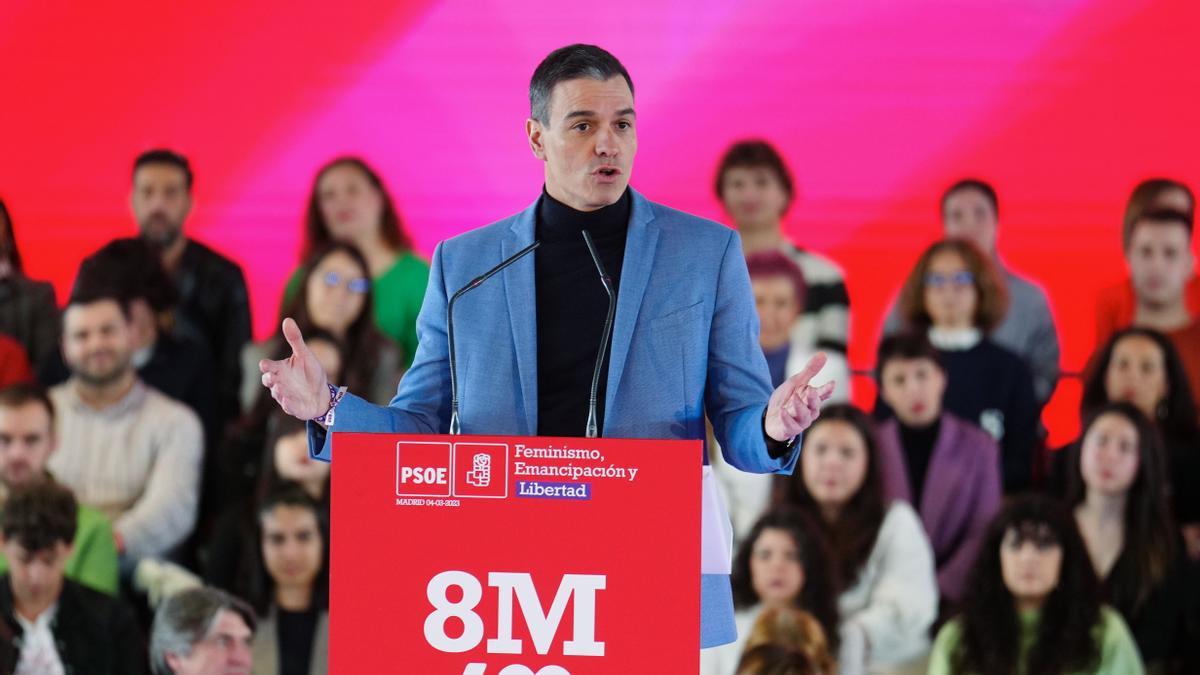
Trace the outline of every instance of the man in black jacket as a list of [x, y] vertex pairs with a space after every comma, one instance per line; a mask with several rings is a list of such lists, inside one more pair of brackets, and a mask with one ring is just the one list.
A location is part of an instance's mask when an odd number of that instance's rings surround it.
[[144, 152], [135, 159], [132, 178], [131, 208], [138, 225], [140, 237], [160, 252], [163, 265], [173, 282], [178, 299], [177, 312], [180, 330], [199, 336], [205, 341], [217, 367], [217, 420], [231, 420], [239, 412], [240, 351], [251, 336], [251, 321], [247, 290], [242, 270], [237, 264], [202, 244], [184, 235], [183, 226], [192, 206], [191, 195], [194, 175], [186, 158], [170, 150], [157, 149]]
[[147, 658], [131, 611], [120, 601], [64, 578], [64, 566], [71, 553], [76, 525], [77, 502], [69, 489], [51, 481], [44, 481], [12, 491], [0, 516], [0, 543], [11, 567], [0, 579], [0, 673], [27, 672], [102, 675], [135, 674], [147, 671]]

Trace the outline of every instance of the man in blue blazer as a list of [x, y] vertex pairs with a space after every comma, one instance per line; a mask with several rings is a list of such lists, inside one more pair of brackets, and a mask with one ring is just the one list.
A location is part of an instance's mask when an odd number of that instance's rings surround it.
[[[807, 384], [825, 361], [821, 354], [772, 393], [765, 361], [758, 343], [758, 323], [740, 242], [734, 230], [651, 202], [627, 186], [637, 143], [632, 81], [617, 59], [597, 46], [573, 45], [552, 52], [536, 70], [530, 87], [531, 115], [526, 124], [530, 149], [545, 165], [545, 191], [530, 207], [511, 217], [442, 242], [434, 251], [429, 284], [417, 325], [419, 348], [389, 407], [375, 406], [329, 383], [293, 321], [286, 319], [282, 329], [294, 352], [286, 361], [262, 361], [263, 381], [285, 412], [310, 422], [310, 447], [314, 458], [332, 459], [327, 429], [403, 433], [448, 433], [451, 395], [446, 313], [448, 298], [473, 279], [536, 240], [543, 242], [534, 259], [525, 258], [456, 302], [455, 344], [462, 433], [508, 435], [584, 435], [588, 391], [608, 301], [579, 230], [592, 232], [599, 255], [617, 286], [615, 325], [598, 404], [603, 437], [704, 439], [706, 412], [728, 463], [747, 472], [790, 473], [797, 458], [796, 437], [815, 420], [834, 383], [815, 389]], [[701, 646], [713, 646], [735, 640], [728, 577], [703, 575]]]

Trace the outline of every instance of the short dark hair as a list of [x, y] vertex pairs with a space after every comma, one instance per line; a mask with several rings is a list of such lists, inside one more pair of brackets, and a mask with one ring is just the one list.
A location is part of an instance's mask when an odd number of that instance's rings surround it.
[[140, 237], [115, 239], [82, 261], [73, 289], [86, 293], [85, 289], [112, 288], [127, 303], [133, 300], [145, 300], [156, 313], [169, 312], [176, 303], [174, 285], [162, 264], [160, 255], [152, 245]]
[[989, 183], [977, 178], [965, 178], [957, 181], [947, 188], [942, 194], [940, 205], [940, 212], [944, 216], [946, 203], [950, 196], [956, 193], [966, 190], [974, 190], [982, 193], [990, 204], [996, 217], [999, 217], [998, 197], [996, 191]]
[[1122, 235], [1123, 241], [1127, 241], [1133, 224], [1147, 211], [1153, 210], [1169, 206], [1163, 199], [1163, 195], [1171, 191], [1178, 191], [1183, 193], [1187, 202], [1185, 212], [1194, 219], [1195, 205], [1195, 195], [1189, 186], [1180, 181], [1163, 177], [1155, 177], [1143, 180], [1136, 185], [1127, 202], [1122, 221]]
[[10, 494], [0, 514], [0, 529], [5, 539], [15, 541], [32, 553], [51, 549], [57, 543], [71, 544], [75, 537], [77, 522], [78, 504], [72, 491], [50, 479], [15, 488]]
[[634, 85], [626, 69], [615, 56], [598, 46], [585, 44], [572, 44], [552, 51], [537, 67], [531, 79], [529, 91], [531, 117], [543, 124], [549, 124], [549, 111], [551, 95], [555, 86], [562, 81], [584, 78], [603, 81], [619, 75], [624, 78], [632, 95], [634, 91]]
[[1123, 247], [1128, 249], [1135, 231], [1139, 225], [1147, 223], [1166, 224], [1175, 224], [1185, 228], [1189, 241], [1191, 240], [1194, 227], [1193, 218], [1186, 212], [1170, 208], [1156, 208], [1144, 211], [1135, 217], [1123, 231]]
[[789, 207], [794, 195], [794, 181], [791, 172], [779, 152], [768, 141], [757, 139], [748, 139], [736, 142], [725, 152], [719, 164], [714, 183], [714, 191], [718, 200], [723, 200], [724, 179], [728, 171], [735, 168], [760, 168], [773, 172], [787, 194]]
[[45, 388], [39, 384], [29, 383], [17, 383], [0, 388], [0, 408], [18, 408], [31, 403], [37, 403], [45, 408], [53, 425], [56, 414], [55, 407]]
[[186, 157], [172, 150], [163, 148], [156, 148], [141, 153], [134, 161], [131, 177], [136, 175], [137, 171], [144, 166], [155, 164], [166, 164], [179, 169], [184, 173], [186, 186], [190, 193], [194, 182], [194, 174]]
[[67, 302], [66, 307], [89, 305], [105, 301], [111, 301], [117, 304], [125, 320], [129, 321], [132, 317], [128, 300], [119, 289], [112, 285], [101, 285], [81, 287], [77, 285], [73, 290]]
[[941, 359], [941, 354], [931, 343], [925, 333], [909, 330], [885, 337], [880, 343], [877, 350], [875, 374], [876, 382], [882, 387], [882, 375], [886, 364], [894, 360], [910, 360], [927, 359], [931, 361], [940, 369], [944, 371], [945, 367]]

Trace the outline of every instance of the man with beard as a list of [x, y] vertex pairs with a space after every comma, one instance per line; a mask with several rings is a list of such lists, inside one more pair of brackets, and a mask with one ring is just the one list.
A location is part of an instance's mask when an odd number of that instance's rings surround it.
[[238, 391], [241, 379], [239, 352], [251, 336], [249, 303], [244, 276], [238, 265], [199, 242], [184, 236], [183, 226], [192, 206], [191, 192], [194, 178], [188, 159], [171, 150], [155, 149], [141, 154], [134, 162], [130, 203], [141, 237], [160, 251], [164, 267], [173, 281], [178, 299], [177, 312], [179, 333], [189, 333], [205, 342], [217, 366], [217, 419], [220, 426], [238, 413]]
[[62, 350], [72, 377], [49, 392], [58, 415], [56, 435], [60, 446], [48, 464], [57, 479], [74, 490], [80, 502], [96, 508], [112, 520], [124, 571], [142, 557], [165, 557], [189, 535], [196, 517], [203, 437], [200, 421], [191, 410], [141, 382], [132, 364], [133, 343], [129, 309], [115, 292], [101, 290], [75, 293], [64, 312]]
[[[54, 480], [45, 467], [55, 449], [54, 422], [54, 407], [44, 389], [31, 384], [15, 384], [0, 390], [0, 511], [12, 490]], [[96, 590], [115, 595], [118, 587], [117, 556], [112, 525], [99, 511], [81, 504], [78, 509], [72, 551], [65, 564], [66, 577]], [[0, 554], [0, 574], [8, 569], [8, 559]]]

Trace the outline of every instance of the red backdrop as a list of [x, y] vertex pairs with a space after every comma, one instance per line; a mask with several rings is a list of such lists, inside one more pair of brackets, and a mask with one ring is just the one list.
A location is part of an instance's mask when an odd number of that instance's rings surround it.
[[[336, 153], [357, 152], [382, 169], [421, 251], [428, 254], [436, 241], [518, 210], [536, 197], [541, 171], [522, 139], [528, 77], [545, 52], [570, 41], [605, 45], [628, 65], [638, 89], [640, 149], [632, 184], [652, 198], [701, 215], [723, 217], [711, 190], [713, 168], [724, 146], [746, 135], [766, 137], [785, 150], [801, 190], [786, 227], [798, 241], [838, 258], [848, 273], [854, 320], [851, 358], [855, 367], [869, 367], [883, 307], [921, 247], [937, 235], [936, 195], [950, 181], [967, 173], [993, 181], [1002, 196], [1000, 247], [1007, 262], [1048, 288], [1059, 322], [1067, 370], [1079, 370], [1093, 346], [1092, 310], [1097, 289], [1125, 274], [1117, 235], [1123, 200], [1137, 179], [1163, 173], [1200, 186], [1200, 138], [1194, 119], [1200, 83], [1199, 5], [1183, 0], [1000, 0], [988, 3], [809, 0], [742, 3], [655, 0], [584, 7], [571, 3], [437, 1], [173, 3], [77, 3], [7, 0], [0, 5], [0, 192], [9, 203], [31, 275], [53, 280], [63, 296], [82, 256], [108, 239], [133, 232], [127, 206], [129, 166], [138, 151], [162, 144], [189, 155], [198, 175], [190, 232], [240, 261], [248, 272], [257, 336], [271, 331], [283, 279], [296, 262], [302, 207], [314, 168]], [[1078, 386], [1066, 382], [1048, 411], [1057, 441], [1071, 434]], [[858, 377], [856, 399], [870, 401], [870, 382]]]

